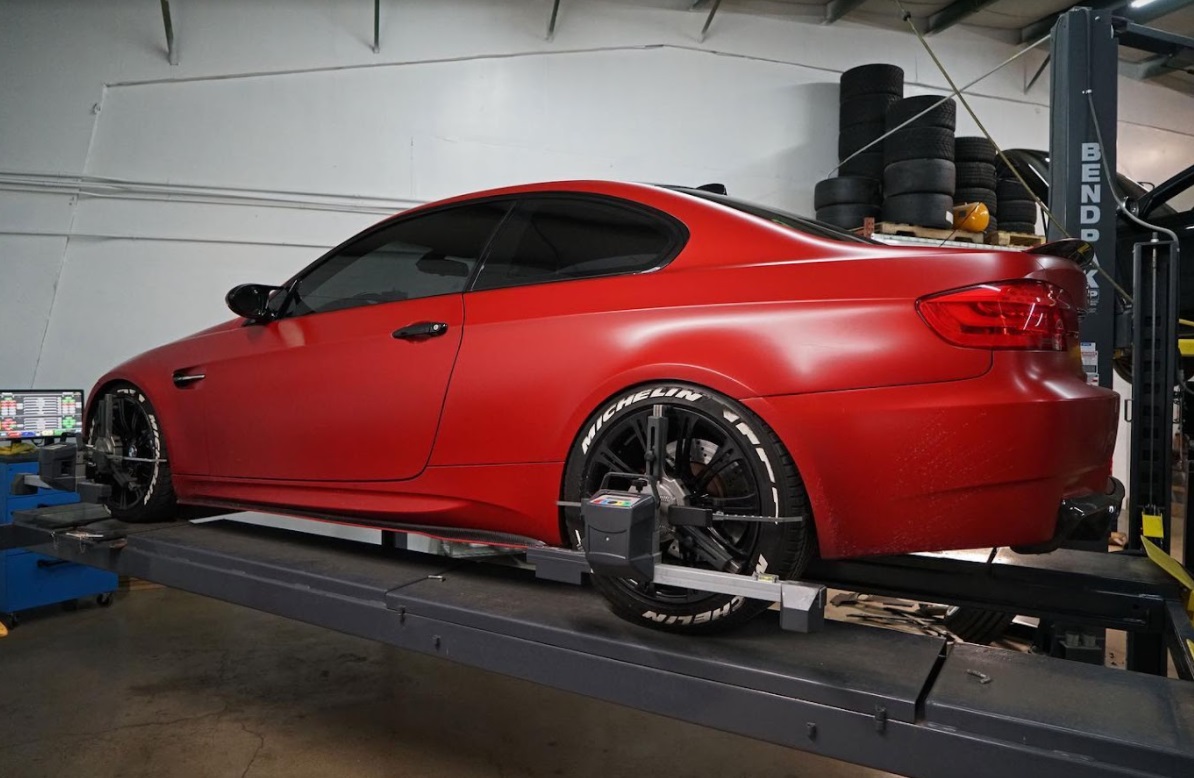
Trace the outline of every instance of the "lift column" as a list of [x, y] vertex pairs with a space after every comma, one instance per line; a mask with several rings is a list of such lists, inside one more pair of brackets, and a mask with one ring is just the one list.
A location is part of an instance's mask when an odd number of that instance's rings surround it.
[[[1113, 277], [1116, 271], [1116, 209], [1114, 197], [1105, 187], [1099, 135], [1100, 131], [1111, 170], [1115, 170], [1118, 47], [1109, 12], [1099, 12], [1086, 8], [1077, 8], [1060, 15], [1051, 37], [1051, 106], [1050, 121], [1049, 208], [1055, 218], [1048, 221], [1048, 239], [1079, 238], [1093, 244], [1099, 264]], [[1110, 283], [1092, 268], [1088, 274], [1088, 311], [1081, 323], [1080, 338], [1088, 381], [1110, 388], [1113, 381], [1112, 360], [1116, 335], [1115, 295]], [[1105, 630], [1055, 623], [1045, 630], [1052, 653], [1093, 663], [1104, 663]], [[1075, 547], [1106, 551], [1105, 538], [1091, 542], [1069, 543]], [[1098, 133], [1088, 100], [1093, 98], [1099, 124]]]
[[[1102, 153], [1110, 170], [1116, 170], [1118, 45], [1108, 11], [1077, 8], [1062, 14], [1053, 30], [1051, 44], [1050, 182], [1048, 206], [1057, 220], [1048, 224], [1048, 239], [1080, 238], [1094, 245], [1098, 262], [1113, 278], [1116, 274], [1116, 204], [1104, 182]], [[1090, 309], [1081, 324], [1081, 339], [1085, 353], [1096, 350], [1095, 371], [1087, 374], [1101, 386], [1112, 387], [1112, 359], [1115, 342], [1115, 294], [1108, 281], [1093, 270], [1088, 274]], [[1101, 152], [1087, 96], [1093, 99], [1104, 147]]]
[[[1052, 33], [1052, 67], [1050, 206], [1058, 222], [1049, 226], [1051, 240], [1066, 236], [1061, 229], [1094, 245], [1098, 262], [1110, 277], [1123, 277], [1117, 270], [1117, 259], [1116, 202], [1104, 170], [1116, 171], [1119, 28], [1134, 27], [1121, 20], [1114, 24], [1110, 12], [1077, 7], [1061, 16]], [[1141, 553], [1141, 531], [1144, 513], [1163, 524], [1167, 538], [1171, 495], [1173, 392], [1176, 380], [1172, 351], [1176, 348], [1176, 276], [1169, 252], [1152, 244], [1133, 251], [1132, 359], [1133, 365], [1128, 520], [1128, 552]], [[1097, 371], [1091, 378], [1104, 386], [1112, 386], [1112, 352], [1117, 344], [1116, 299], [1108, 278], [1088, 273], [1094, 306], [1081, 325], [1083, 351], [1095, 350]], [[1127, 665], [1132, 670], [1164, 675], [1167, 667], [1164, 642], [1157, 636], [1129, 633]], [[1137, 37], [1148, 38], [1149, 30], [1140, 27]]]

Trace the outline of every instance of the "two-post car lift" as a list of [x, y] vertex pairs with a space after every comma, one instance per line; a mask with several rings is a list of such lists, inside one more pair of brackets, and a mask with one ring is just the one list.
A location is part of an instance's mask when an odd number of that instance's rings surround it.
[[[1194, 683], [835, 621], [808, 635], [787, 633], [769, 613], [728, 636], [694, 638], [642, 628], [611, 615], [602, 599], [587, 589], [541, 580], [522, 566], [453, 559], [224, 521], [199, 524], [123, 525], [95, 512], [80, 530], [48, 529], [63, 523], [53, 508], [21, 514], [0, 538], [0, 545], [15, 545], [542, 684], [815, 753], [912, 776], [1003, 775], [1125, 776], [1194, 774]], [[1027, 614], [1169, 637], [1174, 644], [1194, 639], [1177, 584], [1144, 558], [1062, 551], [1048, 557], [931, 555], [821, 564], [809, 577], [828, 585], [986, 607], [1008, 607]], [[1187, 662], [1179, 669], [1187, 679], [1194, 668]]]
[[[1001, 775], [1096, 776], [1194, 776], [1194, 635], [1184, 588], [1144, 556], [1064, 550], [1041, 556], [954, 553], [815, 563], [807, 583], [1034, 616], [1078, 627], [1124, 629], [1143, 649], [1129, 671], [815, 618], [820, 598], [805, 599], [804, 635], [781, 630], [779, 614], [767, 614], [731, 635], [695, 638], [646, 629], [612, 616], [602, 599], [587, 589], [543, 580], [512, 556], [493, 563], [453, 559], [224, 521], [125, 526], [94, 506], [28, 510], [0, 529], [0, 548], [21, 547], [612, 702], [848, 761], [913, 776]], [[1107, 70], [1109, 22], [1084, 9], [1064, 16], [1054, 37], [1053, 210], [1062, 220], [1081, 222], [1083, 161], [1094, 133], [1084, 108], [1092, 78], [1114, 83], [1114, 62]], [[1115, 333], [1108, 294], [1083, 333], [1099, 347], [1100, 373], [1108, 378]], [[1103, 266], [1114, 272], [1114, 222], [1109, 201], [1089, 228]], [[1114, 99], [1088, 115], [1104, 123], [1103, 140], [1114, 150]], [[1161, 646], [1168, 648], [1180, 679], [1166, 678]], [[1136, 469], [1160, 480], [1159, 467]], [[797, 610], [780, 595], [781, 610]], [[1137, 482], [1138, 495], [1156, 491]]]

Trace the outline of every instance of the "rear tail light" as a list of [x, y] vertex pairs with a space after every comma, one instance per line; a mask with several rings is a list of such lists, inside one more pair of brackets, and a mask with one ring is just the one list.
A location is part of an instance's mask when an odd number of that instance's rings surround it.
[[989, 283], [923, 297], [915, 303], [920, 316], [943, 339], [958, 346], [990, 349], [1065, 350], [1078, 331], [1078, 312], [1066, 291], [1055, 285], [1041, 281], [1024, 279]]

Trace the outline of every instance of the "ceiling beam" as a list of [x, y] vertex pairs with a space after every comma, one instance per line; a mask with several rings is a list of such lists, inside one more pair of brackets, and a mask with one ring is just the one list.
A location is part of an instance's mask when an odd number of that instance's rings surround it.
[[825, 24], [831, 24], [839, 20], [862, 5], [866, 0], [831, 0], [826, 7]]
[[1166, 54], [1158, 54], [1137, 62], [1121, 62], [1120, 72], [1139, 80], [1147, 80], [1171, 71], [1172, 69], [1169, 64], [1172, 57]]
[[[1034, 41], [1045, 35], [1049, 34], [1057, 20], [1065, 10], [1049, 15], [1029, 24], [1021, 30], [1021, 42], [1027, 42]], [[1088, 7], [1095, 11], [1114, 10], [1127, 6], [1131, 0], [1086, 0], [1086, 2], [1077, 3], [1074, 7], [1079, 6]], [[1163, 2], [1166, 0], [1156, 0], [1156, 2]]]
[[1140, 80], [1146, 80], [1170, 73], [1181, 72], [1194, 73], [1194, 52], [1184, 50], [1174, 53], [1159, 53], [1138, 62], [1120, 62], [1120, 73]]
[[956, 0], [945, 8], [930, 15], [925, 29], [925, 33], [938, 33], [964, 20], [973, 14], [997, 2], [997, 0]]

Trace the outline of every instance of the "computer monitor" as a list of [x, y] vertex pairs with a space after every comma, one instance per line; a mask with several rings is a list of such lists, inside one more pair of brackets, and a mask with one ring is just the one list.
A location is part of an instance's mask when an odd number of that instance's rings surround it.
[[0, 390], [0, 441], [11, 440], [55, 438], [81, 434], [84, 408], [82, 390]]

